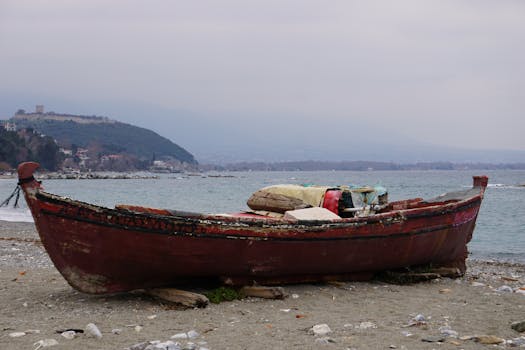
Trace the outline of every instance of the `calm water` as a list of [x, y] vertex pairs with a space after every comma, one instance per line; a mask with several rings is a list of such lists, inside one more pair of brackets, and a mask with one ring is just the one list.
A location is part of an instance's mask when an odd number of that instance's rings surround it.
[[[472, 175], [485, 174], [489, 176], [489, 184], [477, 223], [473, 239], [469, 246], [473, 258], [483, 259], [492, 258], [502, 260], [525, 262], [525, 188], [517, 185], [525, 183], [525, 171], [515, 171], [382, 171], [360, 172], [341, 171], [291, 172], [236, 172], [227, 174], [235, 177], [212, 177], [165, 175], [161, 179], [150, 180], [46, 180], [43, 185], [47, 191], [92, 203], [112, 207], [116, 204], [121, 203], [203, 212], [230, 212], [246, 209], [246, 199], [256, 190], [265, 186], [282, 183], [341, 185], [346, 184], [373, 184], [380, 183], [388, 189], [390, 201], [411, 197], [433, 197], [447, 191], [470, 187], [472, 183]], [[0, 220], [27, 221], [31, 219], [24, 202], [19, 210], [0, 208]], [[0, 201], [7, 197], [15, 187], [16, 181], [0, 179]]]

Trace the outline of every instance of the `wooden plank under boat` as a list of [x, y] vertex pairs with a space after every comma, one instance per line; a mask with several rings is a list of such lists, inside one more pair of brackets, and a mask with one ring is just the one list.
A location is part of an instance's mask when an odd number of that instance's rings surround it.
[[377, 271], [429, 264], [436, 266], [457, 267], [463, 274], [467, 255], [467, 244], [471, 239], [476, 220], [488, 180], [487, 176], [474, 176], [473, 188], [463, 191], [453, 192], [426, 201], [416, 199], [392, 202], [380, 212], [368, 216], [326, 220], [292, 220], [241, 214], [228, 216], [200, 214], [183, 214], [167, 210], [127, 206], [111, 209], [81, 202], [47, 193], [33, 175], [39, 164], [27, 161], [18, 167], [19, 183], [23, 190], [44, 247], [56, 267], [72, 287], [82, 292], [100, 294], [175, 285], [183, 281], [194, 279], [215, 279], [234, 284], [258, 283], [263, 284], [288, 283], [371, 278]]

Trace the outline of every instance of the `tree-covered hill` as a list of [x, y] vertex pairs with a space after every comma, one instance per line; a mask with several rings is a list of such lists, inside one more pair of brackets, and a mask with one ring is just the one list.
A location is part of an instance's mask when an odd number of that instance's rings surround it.
[[142, 160], [151, 160], [155, 158], [170, 157], [185, 163], [193, 164], [197, 163], [192, 154], [171, 141], [150, 130], [128, 124], [117, 122], [83, 123], [79, 123], [69, 120], [64, 121], [44, 119], [34, 120], [17, 118], [16, 123], [17, 127], [30, 127], [45, 135], [53, 137], [61, 146], [69, 148], [73, 145], [84, 148], [97, 147], [102, 154], [131, 154]]
[[13, 131], [7, 131], [0, 127], [0, 163], [2, 163], [2, 168], [15, 168], [20, 163], [26, 161], [36, 161], [40, 163], [42, 168], [53, 171], [58, 169], [62, 159], [58, 146], [50, 136], [46, 137], [34, 132], [30, 129], [24, 129], [17, 132]]

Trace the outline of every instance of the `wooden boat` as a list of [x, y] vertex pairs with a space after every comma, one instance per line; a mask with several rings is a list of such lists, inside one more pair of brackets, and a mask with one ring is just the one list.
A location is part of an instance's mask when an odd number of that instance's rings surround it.
[[111, 209], [81, 202], [47, 193], [33, 175], [38, 163], [28, 162], [18, 166], [19, 181], [43, 244], [55, 266], [72, 287], [82, 292], [101, 294], [173, 285], [192, 279], [218, 280], [236, 285], [256, 282], [262, 284], [290, 283], [371, 278], [376, 271], [429, 264], [456, 268], [464, 273], [467, 254], [467, 244], [471, 239], [479, 209], [488, 180], [487, 176], [474, 176], [473, 187], [467, 190], [449, 193], [430, 200], [415, 199], [391, 202], [381, 211], [372, 215], [332, 220], [297, 220], [272, 218], [243, 213], [228, 215], [186, 214], [169, 210], [127, 206]]

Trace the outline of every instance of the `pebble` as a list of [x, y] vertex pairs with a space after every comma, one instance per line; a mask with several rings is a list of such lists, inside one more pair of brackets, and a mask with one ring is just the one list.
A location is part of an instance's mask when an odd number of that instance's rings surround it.
[[138, 343], [133, 345], [128, 348], [130, 350], [143, 350], [148, 346], [150, 345], [150, 342], [141, 342], [143, 343]]
[[299, 295], [297, 294], [293, 294], [291, 295], [292, 299], [298, 299], [299, 297]]
[[98, 339], [102, 338], [102, 335], [100, 331], [96, 325], [92, 323], [90, 323], [86, 325], [85, 332], [86, 336], [91, 337], [97, 338]]
[[355, 328], [364, 329], [377, 328], [377, 325], [375, 323], [367, 321], [363, 322], [362, 322]]
[[116, 328], [117, 329], [112, 329], [112, 334], [118, 335], [122, 333], [122, 329]]
[[513, 291], [513, 289], [509, 286], [507, 285], [503, 285], [499, 287], [496, 290], [496, 292], [508, 293], [512, 293]]
[[24, 332], [13, 332], [9, 334], [10, 337], [15, 338], [24, 336], [27, 334]]
[[500, 338], [492, 335], [478, 335], [480, 336], [475, 336], [472, 338], [473, 340], [482, 344], [499, 344], [505, 342], [505, 339]]
[[192, 342], [188, 342], [184, 347], [183, 350], [195, 350], [197, 347], [197, 345]]
[[316, 338], [315, 342], [320, 344], [324, 344], [335, 343], [335, 342], [332, 338], [328, 337], [322, 337], [320, 338]]
[[70, 340], [75, 338], [76, 336], [76, 332], [71, 330], [69, 331], [65, 331], [61, 333], [61, 336], [65, 338]]
[[172, 339], [187, 339], [188, 337], [189, 336], [185, 333], [180, 333], [176, 334], [170, 337]]
[[458, 332], [453, 330], [448, 327], [444, 326], [445, 327], [440, 327], [439, 330], [441, 334], [447, 337], [456, 338], [458, 338], [459, 335]]
[[45, 347], [49, 347], [54, 346], [60, 344], [54, 339], [42, 339], [44, 340], [40, 340], [34, 343], [33, 346], [36, 346], [34, 350], [38, 350], [41, 348]]
[[525, 332], [525, 320], [523, 321], [514, 322], [511, 324], [511, 328], [516, 331], [522, 333], [520, 332]]
[[462, 336], [458, 338], [463, 341], [470, 340], [474, 339], [476, 337], [471, 335], [465, 335], [467, 336]]
[[414, 321], [421, 322], [425, 322], [426, 320], [425, 316], [421, 314], [416, 315], [413, 319]]
[[480, 287], [485, 286], [485, 284], [480, 282], [473, 282], [470, 284], [474, 287]]
[[507, 341], [506, 344], [507, 344], [511, 347], [525, 347], [525, 337], [520, 337], [518, 338], [514, 338]]
[[430, 336], [420, 339], [424, 342], [428, 342], [430, 343], [437, 342], [441, 342], [445, 341], [445, 337], [443, 336]]
[[188, 338], [193, 339], [199, 336], [199, 333], [194, 330], [191, 330], [187, 332], [187, 334]]
[[165, 342], [160, 342], [153, 344], [148, 345], [144, 350], [179, 350], [181, 349], [178, 343], [169, 340]]
[[331, 330], [327, 324], [317, 324], [319, 325], [314, 325], [311, 330], [315, 336], [323, 336], [329, 333], [331, 333]]

